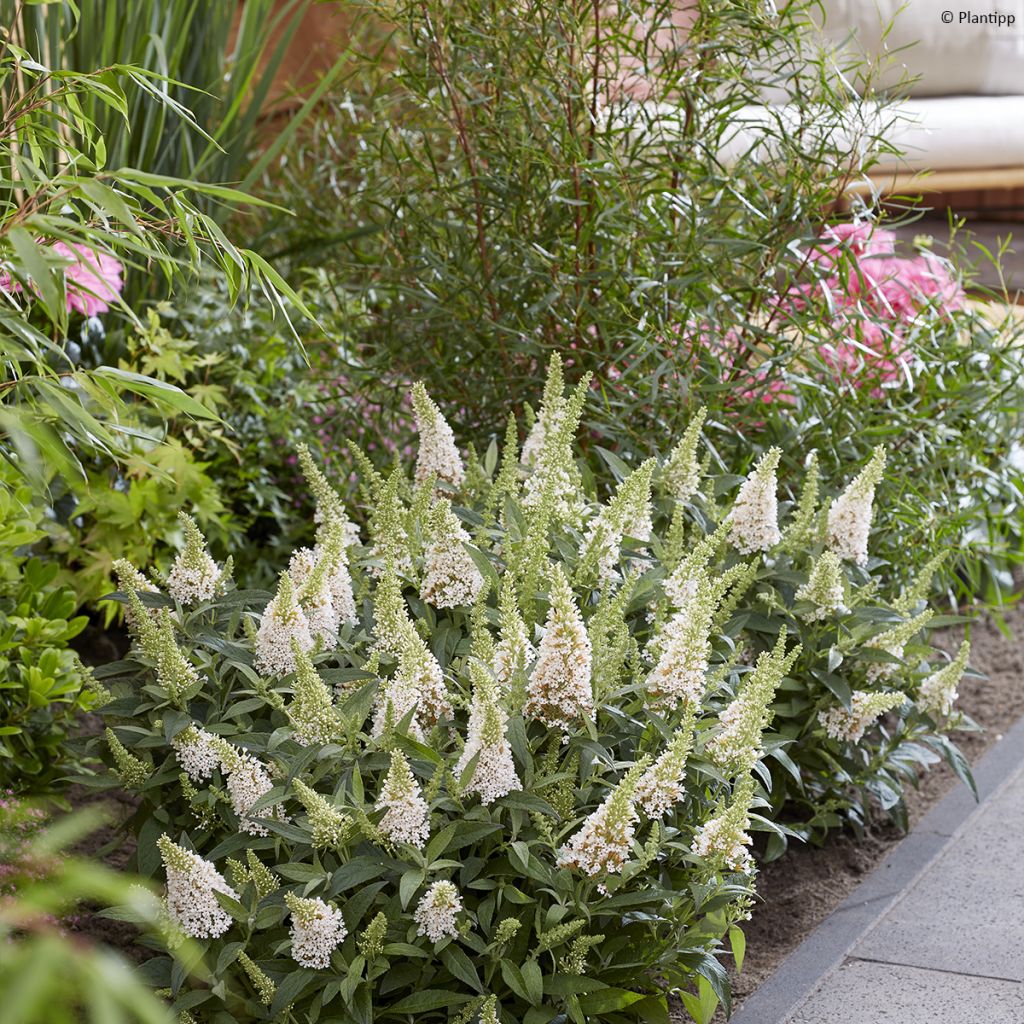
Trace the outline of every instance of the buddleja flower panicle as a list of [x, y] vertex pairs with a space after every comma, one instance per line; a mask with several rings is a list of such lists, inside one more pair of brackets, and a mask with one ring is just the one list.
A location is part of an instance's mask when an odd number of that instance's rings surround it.
[[425, 846], [430, 833], [429, 811], [421, 790], [404, 755], [398, 751], [393, 751], [391, 758], [391, 763], [376, 805], [377, 810], [386, 811], [379, 825], [381, 832], [392, 842], [409, 844], [421, 849]]
[[209, 553], [205, 538], [192, 517], [181, 511], [179, 518], [185, 533], [185, 547], [178, 553], [167, 579], [168, 593], [183, 606], [187, 606], [210, 600], [223, 588], [222, 572]]
[[454, 770], [460, 779], [474, 757], [476, 762], [472, 775], [465, 783], [465, 792], [478, 793], [484, 806], [511, 792], [522, 788], [506, 733], [507, 714], [499, 703], [495, 682], [485, 668], [477, 664], [470, 668], [474, 681], [466, 744]]
[[860, 742], [867, 730], [884, 714], [901, 705], [907, 697], [901, 692], [877, 692], [854, 690], [851, 699], [851, 707], [836, 706], [819, 712], [819, 721], [830, 738], [844, 742], [855, 744]]
[[285, 675], [296, 671], [295, 651], [311, 652], [315, 645], [306, 614], [299, 605], [292, 578], [288, 572], [281, 572], [278, 590], [263, 612], [256, 637], [255, 664], [258, 671], [268, 675]]
[[874, 511], [875, 490], [883, 475], [887, 456], [883, 447], [879, 446], [873, 450], [872, 457], [868, 464], [849, 485], [843, 493], [832, 502], [828, 512], [826, 537], [829, 548], [842, 558], [864, 566], [868, 559], [868, 542]]
[[210, 862], [174, 843], [166, 835], [162, 835], [157, 843], [167, 874], [167, 908], [170, 918], [188, 936], [201, 939], [219, 937], [231, 927], [232, 918], [220, 905], [214, 893], [220, 892], [237, 901], [238, 895]]
[[777, 477], [776, 473], [782, 454], [781, 449], [773, 447], [761, 457], [741, 487], [729, 516], [730, 531], [729, 540], [738, 551], [745, 554], [768, 551], [780, 543], [781, 537], [778, 520]]
[[433, 478], [455, 487], [461, 485], [465, 476], [463, 462], [456, 446], [452, 430], [438, 407], [430, 398], [422, 382], [418, 382], [412, 389], [411, 398], [418, 431], [420, 436], [415, 475], [416, 483], [423, 483]]
[[958, 696], [958, 687], [967, 668], [970, 651], [970, 643], [965, 640], [961, 644], [956, 657], [943, 667], [934, 672], [921, 682], [917, 702], [920, 707], [934, 718], [951, 715]]
[[291, 892], [285, 892], [285, 902], [291, 915], [292, 958], [302, 966], [313, 969], [325, 969], [330, 966], [332, 953], [342, 942], [347, 934], [341, 911], [334, 906], [319, 898], [302, 898]]
[[463, 909], [462, 899], [456, 886], [451, 881], [441, 880], [433, 883], [418, 903], [414, 915], [418, 934], [436, 943], [447, 937], [455, 938], [458, 934], [457, 916]]
[[565, 730], [582, 720], [593, 718], [595, 713], [591, 679], [592, 649], [582, 618], [562, 568], [556, 564], [551, 571], [550, 603], [547, 619], [536, 662], [529, 679], [525, 714], [539, 719], [547, 725]]

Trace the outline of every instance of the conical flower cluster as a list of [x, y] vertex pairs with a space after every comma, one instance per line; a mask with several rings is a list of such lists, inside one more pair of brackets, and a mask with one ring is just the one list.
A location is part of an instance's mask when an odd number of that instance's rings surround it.
[[436, 658], [411, 626], [399, 656], [396, 678], [419, 694], [418, 717], [425, 727], [430, 728], [442, 721], [452, 718], [454, 713], [441, 667]]
[[743, 483], [729, 516], [730, 531], [729, 540], [740, 553], [751, 553], [769, 550], [779, 543], [781, 536], [778, 520], [777, 481], [776, 473], [781, 456], [781, 450], [773, 447], [761, 457], [752, 472]]
[[393, 569], [390, 565], [383, 575], [375, 597], [374, 605], [376, 649], [398, 659], [398, 667], [393, 679], [384, 685], [379, 693], [374, 713], [373, 736], [378, 738], [390, 732], [411, 710], [415, 711], [410, 727], [410, 735], [419, 740], [423, 738], [422, 730], [452, 716], [453, 710], [441, 668], [436, 658], [427, 648], [409, 618], [401, 592], [401, 586]]
[[507, 576], [501, 587], [499, 598], [499, 639], [494, 651], [494, 672], [499, 688], [504, 692], [511, 690], [515, 679], [520, 676], [525, 680], [527, 668], [536, 656], [537, 652], [530, 640], [526, 626], [519, 614], [514, 587]]
[[422, 849], [425, 845], [429, 836], [429, 811], [421, 790], [403, 754], [398, 751], [393, 751], [390, 766], [376, 805], [377, 810], [386, 810], [379, 826], [386, 837], [395, 843], [406, 843]]
[[584, 508], [580, 474], [573, 459], [572, 440], [578, 425], [586, 394], [579, 384], [570, 398], [564, 397], [560, 362], [553, 356], [540, 414], [524, 445], [522, 462], [534, 471], [525, 479], [523, 505], [529, 511], [551, 516], [555, 521], [575, 525], [581, 524]]
[[293, 736], [297, 742], [304, 746], [328, 743], [339, 734], [341, 727], [340, 718], [334, 706], [331, 692], [317, 672], [308, 654], [299, 650], [296, 644], [296, 675], [293, 691], [293, 698], [286, 710], [293, 729]]
[[628, 859], [639, 818], [634, 802], [638, 774], [635, 766], [614, 788], [599, 807], [585, 820], [583, 825], [570, 839], [559, 853], [558, 866], [574, 868], [591, 877], [595, 877], [619, 872]]
[[349, 518], [343, 501], [316, 464], [306, 444], [299, 444], [297, 450], [300, 466], [313, 494], [316, 504], [314, 520], [321, 528], [318, 532], [318, 542], [326, 539], [325, 533], [335, 524], [340, 526], [344, 541], [345, 550], [359, 542], [359, 529]]
[[773, 717], [770, 708], [777, 688], [801, 652], [800, 645], [785, 653], [786, 631], [782, 629], [773, 651], [760, 654], [753, 672], [744, 677], [739, 686], [736, 698], [720, 714], [721, 731], [708, 743], [705, 751], [710, 760], [727, 775], [738, 776], [749, 772], [763, 755], [761, 740], [763, 732]]
[[710, 561], [725, 539], [731, 527], [727, 519], [712, 533], [701, 538], [675, 568], [663, 585], [666, 594], [680, 611], [685, 610], [698, 591], [701, 580], [705, 578]]
[[874, 450], [868, 464], [839, 497], [833, 500], [828, 512], [826, 538], [829, 548], [840, 557], [860, 565], [866, 564], [868, 557], [868, 543], [873, 514], [873, 505], [876, 486], [881, 481], [886, 461], [885, 449], [878, 445]]
[[170, 700], [176, 704], [181, 705], [189, 691], [199, 686], [200, 678], [196, 669], [177, 645], [174, 624], [167, 609], [162, 607], [155, 616], [149, 615], [134, 589], [128, 589], [127, 594], [132, 627], [137, 637], [142, 653], [154, 663], [158, 683], [166, 690]]
[[157, 842], [167, 874], [167, 910], [172, 921], [188, 936], [201, 939], [219, 937], [231, 927], [232, 919], [217, 901], [215, 893], [220, 892], [237, 901], [238, 895], [210, 862], [176, 844], [163, 834]]
[[595, 712], [591, 680], [592, 652], [590, 641], [567, 580], [560, 566], [554, 565], [550, 589], [550, 606], [536, 663], [529, 680], [525, 713], [542, 721], [547, 725], [565, 730], [585, 719], [593, 719]]
[[472, 670], [474, 677], [473, 698], [469, 716], [467, 741], [455, 769], [455, 776], [460, 779], [472, 759], [477, 758], [472, 776], [465, 785], [465, 791], [478, 793], [484, 806], [511, 792], [520, 790], [521, 786], [506, 733], [507, 715], [497, 701], [494, 682], [482, 667], [474, 666]]
[[911, 584], [903, 590], [899, 598], [893, 604], [893, 609], [902, 615], [908, 615], [915, 611], [920, 604], [926, 604], [931, 590], [932, 582], [936, 573], [949, 556], [950, 553], [948, 549], [929, 560], [917, 575]]
[[409, 617], [402, 591], [402, 585], [394, 565], [389, 563], [382, 573], [373, 599], [374, 627], [374, 649], [393, 658], [397, 658], [402, 649], [409, 630], [414, 628]]
[[868, 728], [883, 714], [901, 705], [906, 698], [902, 692], [889, 693], [854, 690], [852, 696], [850, 709], [838, 706], [819, 712], [818, 718], [830, 738], [841, 741], [855, 743], [859, 742]]
[[412, 715], [408, 722], [407, 735], [418, 742], [424, 742], [423, 728], [418, 715], [420, 700], [420, 693], [414, 682], [396, 675], [393, 679], [382, 680], [374, 708], [371, 734], [374, 739], [389, 738], [411, 711]]
[[807, 582], [796, 591], [796, 600], [809, 602], [813, 607], [801, 615], [804, 620], [810, 622], [826, 618], [842, 610], [844, 606], [844, 590], [841, 563], [837, 555], [831, 551], [825, 551], [814, 562]]
[[184, 606], [212, 599], [217, 593], [221, 583], [221, 570], [208, 552], [205, 539], [192, 517], [183, 512], [178, 515], [185, 532], [186, 542], [184, 549], [178, 553], [167, 579], [167, 590], [173, 598]]
[[407, 574], [412, 573], [412, 560], [406, 522], [407, 511], [397, 490], [403, 478], [397, 466], [387, 480], [374, 494], [375, 505], [371, 513], [369, 525], [372, 543], [372, 552], [375, 565], [371, 565], [371, 572], [379, 577], [390, 565], [396, 572]]
[[311, 635], [329, 650], [337, 646], [339, 629], [342, 623], [355, 621], [356, 615], [352, 583], [348, 567], [344, 532], [340, 522], [332, 521], [320, 531], [324, 539], [314, 549], [302, 548], [294, 553], [289, 565], [289, 574], [296, 589], [299, 604], [306, 617]]
[[[118, 582], [119, 589], [126, 594], [133, 592], [137, 595], [141, 593], [159, 594], [160, 590], [141, 572], [127, 559], [118, 559], [113, 564], [114, 572]], [[130, 604], [125, 608], [125, 621], [130, 628], [137, 631], [138, 626], [135, 620], [135, 612]], [[155, 620], [159, 615], [159, 610], [155, 608], [145, 608], [139, 600], [139, 605], [143, 607], [148, 617]]]
[[388, 928], [388, 917], [380, 911], [363, 931], [356, 943], [359, 951], [367, 962], [372, 964], [376, 960], [382, 957]]
[[626, 536], [645, 542], [649, 540], [653, 529], [651, 518], [651, 480], [657, 462], [653, 458], [640, 466], [621, 482], [611, 502], [604, 507], [588, 528], [577, 576], [581, 580], [589, 579], [593, 573], [602, 581], [612, 580], [619, 568], [621, 546]]
[[963, 641], [956, 656], [950, 663], [927, 677], [921, 684], [917, 701], [919, 707], [934, 718], [950, 715], [958, 695], [957, 688], [966, 670], [970, 651], [969, 641]]
[[351, 821], [332, 806], [324, 796], [312, 789], [297, 778], [294, 782], [294, 789], [308, 816], [312, 834], [312, 845], [318, 849], [330, 849], [343, 845], [348, 839], [353, 829]]
[[686, 503], [697, 491], [700, 485], [701, 473], [697, 455], [701, 431], [707, 415], [706, 409], [702, 407], [695, 413], [681, 439], [673, 449], [662, 470], [662, 478], [669, 494], [679, 503]]
[[695, 714], [691, 709], [684, 716], [683, 722], [675, 732], [663, 752], [649, 769], [640, 777], [635, 790], [635, 801], [649, 818], [659, 818], [682, 799], [687, 761], [693, 745]]
[[209, 779], [215, 768], [220, 766], [221, 756], [217, 738], [198, 726], [189, 726], [174, 737], [171, 741], [179, 765], [193, 783], [199, 783]]
[[749, 870], [751, 862], [749, 850], [752, 840], [746, 830], [749, 826], [749, 810], [753, 795], [753, 780], [747, 774], [737, 785], [730, 803], [719, 810], [719, 814], [697, 828], [692, 845], [692, 852], [716, 867], [723, 867], [734, 872], [745, 872]]
[[[905, 646], [928, 622], [932, 618], [933, 612], [927, 609], [916, 616], [871, 639], [866, 646], [872, 649], [883, 651], [894, 658], [903, 659]], [[867, 680], [872, 683], [889, 678], [897, 672], [901, 665], [894, 662], [871, 662], [867, 669]]]
[[285, 892], [285, 901], [292, 918], [290, 933], [292, 944], [292, 958], [303, 967], [315, 969], [325, 969], [330, 966], [332, 953], [343, 941], [347, 934], [341, 911], [319, 898], [302, 898], [291, 892]]
[[713, 618], [720, 596], [720, 590], [702, 569], [696, 579], [695, 593], [682, 610], [673, 615], [657, 638], [658, 659], [648, 676], [645, 685], [649, 697], [653, 702], [674, 709], [680, 706], [699, 707], [704, 694], [711, 650], [710, 636]]
[[281, 883], [279, 878], [268, 868], [260, 860], [250, 848], [246, 851], [247, 875], [255, 888], [258, 898], [262, 900], [271, 893], [280, 888]]
[[140, 788], [150, 777], [152, 773], [152, 767], [130, 753], [118, 738], [111, 728], [106, 728], [105, 734], [109, 748], [114, 759], [115, 765], [124, 785], [129, 788]]
[[270, 675], [283, 675], [296, 671], [295, 646], [302, 652], [309, 652], [315, 647], [308, 620], [298, 602], [293, 582], [288, 572], [282, 572], [278, 590], [264, 611], [256, 637], [255, 648], [255, 664], [258, 671]]
[[418, 382], [412, 389], [411, 397], [419, 438], [419, 447], [415, 470], [416, 484], [423, 484], [435, 479], [457, 487], [462, 483], [465, 475], [463, 462], [456, 446], [452, 430], [437, 406], [430, 398], [422, 382]]
[[813, 546], [819, 538], [820, 528], [818, 510], [820, 482], [820, 473], [817, 452], [812, 452], [807, 461], [804, 480], [796, 504], [791, 522], [784, 534], [783, 543], [788, 551], [798, 552]]
[[429, 540], [426, 547], [424, 562], [425, 576], [420, 592], [422, 599], [438, 608], [452, 608], [471, 605], [476, 601], [484, 585], [484, 579], [465, 546], [470, 542], [470, 537], [452, 511], [450, 502], [438, 499], [429, 512]]
[[276, 987], [264, 971], [243, 951], [238, 954], [238, 961], [256, 990], [261, 1002], [266, 1006], [271, 1005], [276, 994]]
[[414, 913], [414, 919], [417, 925], [417, 934], [428, 938], [435, 943], [446, 937], [458, 937], [457, 914], [463, 909], [461, 897], [455, 885], [449, 881], [437, 881], [431, 885], [419, 902]]
[[524, 466], [535, 469], [538, 465], [541, 453], [548, 437], [558, 432], [565, 413], [564, 378], [560, 359], [555, 353], [550, 360], [542, 396], [540, 411], [529, 432], [522, 449], [521, 460]]
[[254, 811], [253, 806], [273, 789], [273, 781], [263, 764], [253, 755], [238, 750], [224, 740], [219, 740], [218, 745], [220, 751], [222, 768], [227, 777], [227, 787], [234, 811], [239, 819], [239, 826], [242, 831], [255, 836], [267, 836], [270, 831], [255, 818], [270, 818], [285, 822], [289, 820], [280, 802]]

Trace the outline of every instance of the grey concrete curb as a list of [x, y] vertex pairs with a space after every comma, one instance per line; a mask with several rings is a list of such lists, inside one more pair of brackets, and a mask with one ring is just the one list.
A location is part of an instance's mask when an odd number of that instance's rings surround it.
[[851, 949], [928, 867], [981, 807], [1024, 762], [1024, 717], [987, 751], [975, 767], [974, 774], [980, 799], [977, 804], [966, 786], [959, 784], [933, 807], [921, 821], [867, 877], [841, 905], [785, 959], [772, 976], [750, 995], [731, 1019], [730, 1024], [783, 1024], [816, 988], [825, 975], [840, 964]]

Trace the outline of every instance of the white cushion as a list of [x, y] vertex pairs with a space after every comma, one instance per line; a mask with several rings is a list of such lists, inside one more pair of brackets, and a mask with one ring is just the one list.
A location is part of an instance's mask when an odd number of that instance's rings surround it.
[[[837, 121], [834, 110], [824, 108], [818, 113], [791, 105], [751, 105], [737, 109], [720, 141], [717, 157], [728, 168], [748, 159], [769, 163], [786, 158], [778, 140], [782, 137], [812, 153], [824, 145], [839, 152], [850, 151], [854, 140], [881, 134], [901, 153], [900, 157], [883, 155], [870, 169], [874, 172], [975, 170], [1024, 166], [1024, 95], [1020, 96], [974, 96], [915, 98], [902, 101], [895, 107], [868, 100], [849, 105], [844, 123]], [[629, 126], [636, 135], [674, 145], [685, 137], [685, 114], [677, 105], [645, 103], [607, 109], [603, 114]], [[861, 154], [861, 161], [867, 163], [867, 154]]]
[[932, 171], [1024, 166], [1024, 95], [1018, 96], [965, 96], [906, 100], [899, 104], [900, 119], [887, 134], [887, 139], [904, 154], [903, 159], [884, 158], [882, 166], [887, 169], [927, 169]]
[[[871, 171], [949, 171], [1024, 166], [1024, 96], [964, 96], [907, 99], [893, 107], [868, 101], [850, 105], [845, 123], [837, 123], [834, 110], [822, 110], [816, 118], [813, 112], [788, 105], [743, 107], [736, 111], [718, 149], [718, 157], [726, 167], [751, 158], [765, 163], [785, 158], [777, 140], [782, 136], [812, 153], [824, 144], [841, 152], [850, 150], [854, 140], [881, 133], [903, 156], [881, 156]], [[682, 136], [684, 116], [677, 106], [666, 104], [655, 107], [645, 105], [644, 129], [672, 142]]]
[[[1024, 94], [1024, 0], [1001, 0], [995, 3], [953, 3], [949, 0], [821, 0], [825, 17], [821, 30], [827, 41], [841, 51], [840, 64], [851, 57], [881, 60], [875, 88], [892, 89], [906, 76], [919, 79], [910, 86], [910, 96], [926, 96], [968, 94], [993, 95]], [[962, 12], [1013, 14], [1014, 25], [972, 24], [959, 21]], [[952, 24], [942, 22], [942, 13], [948, 10], [954, 15]]]

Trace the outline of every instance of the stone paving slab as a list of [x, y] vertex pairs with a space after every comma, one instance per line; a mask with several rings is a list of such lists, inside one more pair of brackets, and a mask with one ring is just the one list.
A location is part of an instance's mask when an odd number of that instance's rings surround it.
[[1024, 982], [1024, 771], [1020, 772], [1005, 788], [982, 808], [958, 838], [850, 952], [852, 957]]
[[731, 1024], [940, 1024], [1024, 1024], [1024, 722], [1023, 718], [982, 757], [974, 772], [981, 801], [980, 806], [964, 786], [955, 788], [929, 812], [917, 827], [739, 1008]]
[[972, 976], [850, 959], [831, 975], [827, 985], [818, 990], [790, 1019], [791, 1024], [926, 1024], [1024, 1024], [1024, 987], [1020, 983], [996, 979], [980, 979]]

